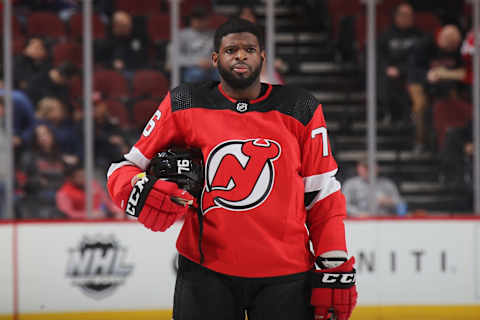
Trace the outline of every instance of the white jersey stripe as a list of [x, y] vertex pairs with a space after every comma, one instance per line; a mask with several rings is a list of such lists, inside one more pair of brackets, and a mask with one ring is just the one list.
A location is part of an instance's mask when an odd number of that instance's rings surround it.
[[304, 182], [304, 185], [305, 193], [317, 191], [324, 189], [325, 186], [329, 183], [330, 183], [331, 178], [335, 176], [338, 170], [339, 169], [334, 169], [334, 170], [321, 174], [309, 176], [303, 178]]
[[326, 184], [318, 193], [313, 200], [305, 209], [309, 210], [313, 207], [315, 203], [322, 200], [332, 194], [340, 190], [341, 189], [341, 185], [339, 181], [333, 176], [331, 176], [326, 183]]
[[129, 161], [123, 161], [116, 163], [112, 163], [109, 168], [107, 174], [107, 179], [109, 178], [111, 174], [113, 174], [114, 171], [121, 167], [129, 165], [136, 166], [133, 162]]
[[125, 154], [124, 157], [143, 170], [147, 170], [146, 169], [149, 164], [151, 160], [146, 157], [142, 154], [140, 150], [135, 147], [132, 147], [129, 153]]

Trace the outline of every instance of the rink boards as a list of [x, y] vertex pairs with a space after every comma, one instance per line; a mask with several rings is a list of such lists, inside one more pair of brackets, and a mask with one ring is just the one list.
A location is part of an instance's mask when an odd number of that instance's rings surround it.
[[[181, 225], [176, 225], [165, 233], [152, 233], [135, 222], [49, 222], [0, 223], [0, 241], [2, 250], [0, 256], [0, 319], [13, 319], [13, 313], [22, 319], [170, 319], [175, 277], [175, 240]], [[427, 219], [381, 220], [369, 219], [365, 220], [350, 220], [346, 222], [348, 247], [357, 260], [359, 304], [351, 319], [480, 319], [480, 219]]]

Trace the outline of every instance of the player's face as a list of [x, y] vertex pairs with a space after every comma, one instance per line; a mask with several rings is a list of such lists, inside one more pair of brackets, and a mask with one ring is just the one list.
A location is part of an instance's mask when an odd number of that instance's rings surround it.
[[219, 52], [214, 52], [212, 56], [213, 64], [218, 68], [220, 75], [232, 88], [243, 89], [248, 87], [258, 80], [262, 67], [263, 62], [265, 58], [265, 52], [260, 47], [256, 36], [247, 32], [235, 33], [229, 34], [223, 37], [220, 45]]

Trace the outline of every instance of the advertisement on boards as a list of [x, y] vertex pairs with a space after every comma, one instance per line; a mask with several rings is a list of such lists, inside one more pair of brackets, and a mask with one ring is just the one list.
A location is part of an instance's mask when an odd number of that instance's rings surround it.
[[478, 250], [478, 237], [476, 240], [474, 229], [478, 229], [478, 224], [471, 221], [401, 221], [397, 220], [371, 221], [361, 221], [347, 222], [347, 233], [349, 237], [349, 243], [350, 253], [356, 257], [357, 279], [359, 291], [359, 304], [368, 305], [428, 305], [451, 304], [469, 304], [480, 303], [478, 296], [478, 284], [474, 280], [478, 273], [475, 250]]
[[175, 277], [174, 264], [175, 250], [175, 241], [180, 227], [176, 226], [164, 233], [153, 233], [138, 224], [112, 222], [108, 224], [79, 223], [67, 224], [26, 224], [19, 227], [19, 251], [23, 254], [19, 255], [19, 311], [32, 313], [92, 310], [140, 309], [168, 309], [172, 306]]

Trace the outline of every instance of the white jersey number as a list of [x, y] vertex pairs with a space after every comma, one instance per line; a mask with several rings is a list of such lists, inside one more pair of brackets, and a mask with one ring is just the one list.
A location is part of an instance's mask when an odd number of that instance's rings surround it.
[[329, 152], [328, 149], [328, 142], [327, 131], [326, 127], [322, 127], [314, 129], [313, 128], [311, 135], [312, 139], [314, 139], [317, 135], [321, 134], [322, 138], [322, 144], [323, 150], [322, 155], [325, 157], [327, 157]]
[[144, 136], [147, 137], [150, 135], [154, 128], [156, 124], [156, 121], [160, 120], [161, 115], [161, 111], [160, 110], [156, 110], [156, 111], [152, 117], [149, 121], [144, 130], [143, 133]]

